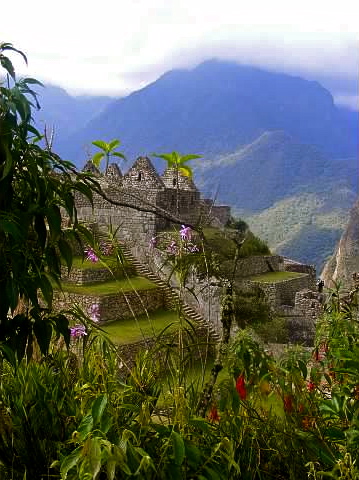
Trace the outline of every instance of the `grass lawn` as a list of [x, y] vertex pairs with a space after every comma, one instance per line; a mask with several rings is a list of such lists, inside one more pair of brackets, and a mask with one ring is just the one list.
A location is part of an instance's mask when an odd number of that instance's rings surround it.
[[257, 275], [250, 277], [250, 280], [258, 282], [269, 283], [275, 283], [280, 282], [284, 280], [287, 280], [301, 277], [306, 275], [305, 273], [291, 272], [283, 271], [279, 271], [281, 272], [270, 272], [263, 274]]
[[[78, 269], [82, 270], [84, 269], [89, 270], [93, 270], [106, 269], [108, 266], [112, 270], [118, 267], [117, 259], [113, 256], [109, 256], [105, 257], [105, 261], [92, 262], [80, 256], [73, 257], [72, 267]], [[120, 265], [120, 268], [125, 268], [129, 266], [129, 262], [125, 262], [124, 265]]]
[[126, 319], [113, 322], [106, 325], [101, 325], [101, 327], [110, 337], [113, 342], [119, 344], [124, 344], [139, 341], [146, 337], [146, 338], [151, 337], [160, 333], [167, 327], [172, 324], [175, 324], [166, 331], [169, 333], [175, 331], [178, 318], [176, 311], [158, 310], [153, 312], [149, 312], [149, 316], [143, 315], [135, 319], [133, 318]]
[[81, 285], [76, 285], [69, 283], [63, 282], [62, 287], [64, 291], [86, 295], [105, 295], [114, 294], [123, 291], [144, 290], [155, 289], [159, 287], [149, 280], [143, 277], [132, 277], [128, 279], [124, 279], [112, 280], [100, 283]]

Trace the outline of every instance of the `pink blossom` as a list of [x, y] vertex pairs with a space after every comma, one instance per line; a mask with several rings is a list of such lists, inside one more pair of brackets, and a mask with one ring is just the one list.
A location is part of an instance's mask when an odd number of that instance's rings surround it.
[[100, 311], [99, 304], [95, 303], [97, 304], [92, 304], [89, 310], [89, 316], [93, 322], [99, 322], [100, 318]]
[[155, 248], [157, 244], [157, 239], [156, 237], [152, 237], [150, 240], [149, 244], [150, 248]]
[[182, 225], [182, 229], [180, 231], [181, 239], [184, 241], [190, 241], [192, 238], [192, 229], [189, 227], [184, 226], [186, 225]]
[[98, 262], [99, 259], [94, 250], [92, 247], [88, 247], [86, 248], [85, 249], [86, 259], [89, 260], [94, 263]]
[[76, 338], [80, 338], [87, 335], [86, 328], [84, 325], [78, 324], [73, 327], [70, 327], [70, 333], [71, 337]]

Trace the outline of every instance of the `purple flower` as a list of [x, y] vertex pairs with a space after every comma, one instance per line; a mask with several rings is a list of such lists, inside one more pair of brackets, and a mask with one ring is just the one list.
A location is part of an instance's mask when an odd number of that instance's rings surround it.
[[84, 325], [78, 324], [73, 327], [70, 327], [70, 333], [71, 337], [75, 338], [79, 338], [83, 337], [87, 335], [86, 328]]
[[95, 303], [97, 304], [92, 304], [89, 310], [89, 316], [93, 322], [97, 322], [96, 323], [100, 321], [100, 308], [99, 304]]
[[99, 259], [94, 250], [92, 247], [88, 247], [86, 248], [85, 249], [86, 259], [89, 260], [94, 263], [98, 262]]
[[182, 225], [182, 229], [180, 231], [181, 239], [184, 241], [190, 241], [192, 237], [192, 229], [189, 227], [184, 226], [186, 225]]
[[167, 251], [171, 254], [176, 255], [178, 252], [178, 247], [175, 241], [172, 241], [170, 245], [167, 247]]
[[149, 244], [150, 248], [155, 248], [157, 244], [157, 239], [156, 237], [152, 237], [150, 240]]

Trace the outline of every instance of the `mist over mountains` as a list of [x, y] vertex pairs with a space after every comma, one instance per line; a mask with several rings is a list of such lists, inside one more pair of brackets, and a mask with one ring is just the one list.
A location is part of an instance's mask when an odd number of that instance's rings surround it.
[[[314, 264], [320, 269], [326, 257], [331, 253], [343, 229], [357, 188], [358, 112], [336, 106], [329, 91], [314, 81], [228, 62], [213, 60], [205, 62], [192, 70], [178, 70], [170, 71], [148, 86], [121, 99], [97, 98], [75, 99], [59, 89], [48, 90], [48, 97], [41, 95], [42, 103], [57, 131], [55, 147], [60, 155], [82, 167], [91, 151], [91, 141], [99, 139], [108, 140], [120, 138], [129, 165], [139, 155], [148, 155], [176, 150], [182, 153], [198, 153], [204, 156], [195, 166], [195, 181], [205, 193], [215, 195], [218, 202], [229, 204], [249, 222], [251, 227], [277, 251]], [[154, 160], [156, 167], [163, 168], [160, 160]]]

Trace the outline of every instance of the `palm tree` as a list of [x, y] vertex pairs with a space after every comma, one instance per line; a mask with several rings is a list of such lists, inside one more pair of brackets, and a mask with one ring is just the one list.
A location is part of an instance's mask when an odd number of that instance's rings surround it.
[[114, 156], [119, 157], [126, 160], [125, 156], [122, 152], [114, 151], [121, 143], [118, 139], [114, 139], [108, 143], [101, 140], [94, 141], [91, 143], [103, 151], [98, 152], [94, 154], [91, 160], [94, 165], [95, 165], [98, 169], [104, 156], [106, 158], [105, 173], [107, 173], [109, 162], [110, 156]]
[[161, 158], [167, 162], [167, 167], [175, 169], [176, 178], [177, 200], [177, 207], [176, 205], [177, 215], [179, 212], [179, 174], [192, 178], [193, 174], [192, 169], [187, 165], [186, 165], [188, 161], [203, 157], [202, 155], [190, 154], [181, 156], [178, 151], [174, 151], [170, 153], [158, 154], [154, 154], [152, 155], [158, 158]]

